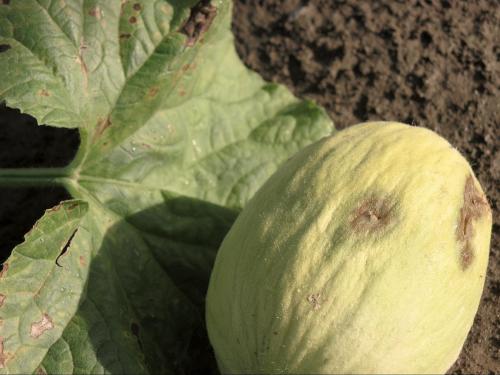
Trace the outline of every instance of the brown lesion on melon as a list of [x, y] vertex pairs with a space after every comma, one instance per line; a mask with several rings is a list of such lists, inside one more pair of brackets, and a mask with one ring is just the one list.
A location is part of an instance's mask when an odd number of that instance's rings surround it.
[[314, 294], [308, 295], [306, 299], [308, 303], [312, 306], [313, 310], [318, 310], [321, 306], [322, 301], [321, 299], [321, 295], [320, 293], [316, 293]]
[[380, 197], [373, 195], [361, 202], [351, 215], [350, 224], [352, 229], [356, 232], [375, 232], [387, 226], [393, 217], [393, 206], [394, 206], [388, 197]]
[[483, 193], [477, 189], [473, 178], [470, 174], [466, 181], [464, 191], [463, 205], [460, 211], [458, 225], [456, 231], [456, 235], [460, 248], [460, 262], [463, 270], [466, 270], [473, 262], [475, 255], [473, 246], [471, 242], [474, 234], [474, 223], [490, 210], [488, 203]]
[[0, 337], [0, 369], [4, 369], [6, 365], [7, 360], [9, 359], [9, 355], [4, 351], [4, 338], [2, 337]]

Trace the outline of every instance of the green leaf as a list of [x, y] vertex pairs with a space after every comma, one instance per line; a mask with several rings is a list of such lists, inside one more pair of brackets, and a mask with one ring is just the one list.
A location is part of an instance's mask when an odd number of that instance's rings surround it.
[[41, 361], [52, 344], [61, 336], [62, 332], [77, 310], [78, 304], [87, 276], [87, 269], [80, 267], [80, 257], [88, 258], [92, 247], [85, 241], [87, 228], [81, 224], [87, 212], [87, 205], [84, 201], [65, 201], [48, 211], [26, 236], [24, 243], [14, 249], [8, 261], [4, 263], [0, 281], [1, 320], [0, 355], [0, 367], [7, 373], [23, 373], [32, 372]]
[[[229, 1], [135, 0], [12, 0], [0, 6], [0, 57], [0, 99], [35, 116], [39, 122], [62, 127], [78, 127], [82, 142], [74, 162], [62, 170], [0, 170], [0, 184], [62, 183], [78, 201], [61, 203], [66, 209], [47, 213], [35, 227], [52, 222], [53, 231], [44, 231], [35, 242], [30, 234], [7, 261], [9, 268], [0, 282], [0, 293], [7, 295], [0, 312], [3, 323], [0, 327], [0, 373], [157, 373], [186, 374], [196, 372], [215, 373], [215, 364], [204, 331], [204, 296], [216, 251], [239, 211], [277, 167], [299, 149], [334, 130], [324, 111], [311, 102], [299, 100], [279, 85], [267, 83], [244, 67], [237, 57], [229, 27], [231, 10]], [[30, 324], [38, 323], [43, 331], [38, 338], [30, 337]], [[76, 203], [81, 216], [60, 216]], [[71, 245], [55, 265], [63, 242], [71, 238]], [[11, 279], [11, 269], [23, 269], [17, 279]], [[39, 286], [42, 273], [48, 281]], [[19, 256], [29, 249], [30, 258]]]

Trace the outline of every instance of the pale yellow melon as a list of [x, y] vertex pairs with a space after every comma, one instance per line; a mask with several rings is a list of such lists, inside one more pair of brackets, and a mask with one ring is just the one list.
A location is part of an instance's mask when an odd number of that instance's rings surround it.
[[476, 313], [485, 280], [492, 220], [487, 200], [467, 161], [445, 140], [430, 130], [398, 123], [378, 122], [360, 124], [339, 132], [304, 149], [283, 165], [266, 183], [244, 209], [225, 239], [217, 256], [207, 295], [207, 328], [221, 371], [228, 374], [362, 374], [445, 373], [458, 356]]

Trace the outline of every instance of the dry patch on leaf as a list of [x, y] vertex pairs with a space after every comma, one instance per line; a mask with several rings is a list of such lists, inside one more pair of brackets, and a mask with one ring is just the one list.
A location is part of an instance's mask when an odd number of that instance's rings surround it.
[[104, 131], [112, 125], [112, 122], [111, 122], [109, 117], [108, 117], [104, 119], [99, 119], [96, 127], [95, 132], [93, 137], [94, 141], [101, 137]]
[[38, 95], [44, 97], [49, 97], [50, 95], [50, 93], [45, 89], [43, 89], [39, 91]]
[[102, 16], [102, 12], [100, 8], [101, 7], [95, 6], [89, 10], [89, 15], [98, 19], [100, 19]]
[[0, 271], [0, 279], [4, 277], [6, 274], [8, 270], [9, 266], [9, 264], [7, 263], [3, 263], [2, 267]]
[[32, 323], [31, 325], [31, 329], [30, 336], [34, 338], [38, 338], [39, 337], [45, 332], [54, 328], [54, 325], [52, 319], [49, 315], [45, 313], [40, 321]]
[[189, 17], [182, 27], [180, 31], [187, 36], [186, 46], [190, 47], [194, 46], [199, 39], [203, 36], [210, 27], [211, 24], [217, 13], [217, 8], [210, 3], [210, 0], [202, 0], [193, 7]]
[[0, 337], [0, 369], [6, 368], [5, 367], [8, 357], [7, 353], [4, 352], [4, 338], [2, 337]]

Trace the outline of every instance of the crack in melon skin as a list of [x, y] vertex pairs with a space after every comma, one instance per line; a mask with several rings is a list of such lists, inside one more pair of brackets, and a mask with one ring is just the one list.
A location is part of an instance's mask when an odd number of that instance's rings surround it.
[[283, 165], [256, 194], [242, 212], [221, 245], [210, 281], [206, 307], [207, 328], [222, 374], [300, 374], [369, 373], [374, 374], [445, 373], [458, 356], [475, 316], [484, 284], [488, 258], [492, 218], [486, 198], [468, 163], [446, 140], [429, 130], [397, 123], [379, 122], [359, 124], [323, 139], [302, 150]]

